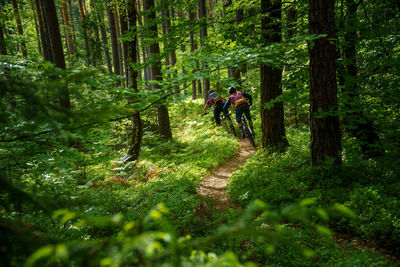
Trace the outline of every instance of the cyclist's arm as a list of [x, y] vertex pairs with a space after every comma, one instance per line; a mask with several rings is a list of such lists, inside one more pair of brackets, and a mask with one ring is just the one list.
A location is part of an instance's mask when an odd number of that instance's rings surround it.
[[204, 107], [204, 115], [207, 111], [207, 109], [209, 105], [207, 102]]
[[241, 92], [245, 98], [249, 99], [249, 104], [252, 105], [252, 96], [244, 92]]
[[227, 110], [231, 104], [230, 99], [228, 99], [227, 102], [226, 101], [223, 107], [223, 112], [226, 113], [227, 113]]
[[208, 106], [212, 105], [212, 103], [211, 99], [207, 99], [207, 100], [204, 107], [204, 115], [207, 111]]

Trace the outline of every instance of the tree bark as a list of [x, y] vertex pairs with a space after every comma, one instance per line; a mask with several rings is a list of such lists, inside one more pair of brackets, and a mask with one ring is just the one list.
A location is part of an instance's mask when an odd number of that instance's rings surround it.
[[[65, 70], [66, 67], [61, 38], [58, 21], [56, 9], [54, 2], [54, 0], [49, 0], [47, 1], [40, 1], [41, 5], [41, 9], [43, 13], [42, 15], [46, 18], [46, 24], [47, 22], [46, 28], [48, 32], [51, 50], [52, 57], [52, 61], [55, 65], [57, 67]], [[59, 96], [59, 103], [60, 107], [68, 109], [71, 108], [70, 100], [69, 91], [67, 86], [63, 87]]]
[[117, 38], [117, 43], [119, 60], [120, 70], [120, 75], [124, 75], [123, 59], [122, 50], [122, 46], [120, 40], [120, 31], [119, 18], [117, 5], [115, 3], [114, 8], [114, 12], [115, 26]]
[[102, 8], [101, 10], [99, 10], [98, 18], [98, 23], [100, 26], [100, 31], [103, 44], [103, 48], [106, 60], [108, 72], [111, 74], [112, 72], [112, 67], [111, 60], [109, 52], [109, 47], [106, 29], [104, 23], [103, 19], [104, 11]]
[[53, 62], [52, 55], [51, 47], [50, 43], [48, 30], [47, 27], [48, 23], [47, 22], [47, 18], [44, 16], [45, 12], [42, 12], [42, 8], [43, 4], [42, 5], [40, 0], [35, 0], [38, 17], [40, 35], [43, 46], [42, 45], [43, 51], [43, 55], [44, 59], [48, 61]]
[[[128, 30], [128, 22], [126, 5], [121, 2], [120, 2], [119, 6], [120, 16], [121, 34], [122, 36], [126, 35], [126, 34]], [[122, 52], [125, 69], [126, 79], [126, 83], [128, 86], [129, 82], [129, 76], [128, 71], [129, 73], [128, 58], [128, 42], [126, 41], [122, 41]], [[136, 46], [137, 42], [135, 42]]]
[[[196, 49], [196, 45], [195, 41], [194, 32], [192, 31], [191, 30], [189, 34], [190, 40], [190, 50], [193, 54]], [[193, 80], [192, 83], [192, 99], [196, 99], [197, 97], [196, 84], [196, 80]], [[195, 18], [195, 13], [193, 12], [189, 12], [189, 20], [190, 22], [194, 22]], [[192, 73], [196, 72], [196, 70], [195, 68], [192, 72]]]
[[[180, 49], [183, 55], [185, 53], [186, 49], [185, 44], [183, 43], [180, 44]], [[186, 88], [187, 86], [186, 81], [183, 85], [184, 89], [184, 94], [187, 95], [188, 93]], [[185, 74], [186, 72], [185, 67], [182, 63], [181, 71], [182, 69], [182, 74]], [[178, 16], [182, 18], [184, 17], [183, 12], [179, 12], [178, 15]]]
[[320, 165], [329, 158], [333, 159], [335, 164], [341, 164], [341, 159], [340, 155], [341, 147], [341, 139], [339, 127], [339, 122], [337, 114], [337, 107], [338, 103], [337, 96], [336, 71], [336, 47], [333, 41], [335, 39], [334, 0], [309, 0], [309, 30], [310, 34], [325, 34], [328, 36], [314, 40], [310, 52], [310, 97], [311, 141], [311, 162], [312, 166]]
[[[31, 6], [33, 14], [34, 21], [36, 33], [36, 36], [40, 36], [38, 21], [35, 5], [33, 1], [30, 1]], [[39, 54], [42, 54], [43, 49], [42, 48], [41, 39], [39, 38], [37, 38]]]
[[71, 29], [69, 20], [69, 16], [68, 11], [67, 4], [66, 0], [63, 0], [62, 3], [62, 15], [64, 19], [65, 29], [66, 42], [67, 46], [67, 50], [69, 55], [73, 55], [73, 49], [72, 42]]
[[83, 5], [82, 0], [78, 0], [78, 4], [81, 18], [81, 22], [83, 31], [83, 37], [85, 45], [86, 57], [86, 61], [88, 66], [89, 66], [91, 62], [92, 54], [90, 50], [89, 41], [88, 39], [89, 37], [87, 30], [86, 19], [85, 11]]
[[3, 55], [7, 55], [7, 51], [6, 46], [4, 35], [4, 30], [3, 30], [4, 28], [3, 23], [0, 19], [0, 54]]
[[120, 75], [121, 74], [120, 69], [119, 56], [118, 47], [118, 43], [116, 30], [114, 14], [112, 8], [107, 4], [113, 1], [108, 1], [106, 5], [106, 7], [108, 18], [110, 31], [112, 48], [113, 63], [114, 69], [114, 73], [118, 75]]
[[[163, 18], [163, 22], [161, 26], [162, 28], [162, 33], [164, 37], [164, 45], [163, 43], [164, 49], [164, 61], [165, 68], [167, 72], [170, 67], [171, 63], [170, 62], [170, 54], [166, 52], [169, 50], [168, 46], [168, 38], [167, 36], [169, 32], [169, 26], [170, 26], [168, 22], [169, 18], [169, 12], [167, 2], [166, 0], [162, 0], [160, 1], [161, 5], [161, 15]], [[168, 72], [167, 77], [168, 80], [171, 76]], [[168, 89], [168, 93], [169, 92], [173, 91], [170, 89]]]
[[[74, 44], [76, 43], [75, 26], [74, 19], [74, 15], [72, 11], [72, 5], [71, 0], [67, 0], [67, 4], [68, 10], [70, 17], [71, 32], [72, 38], [74, 42]], [[73, 45], [74, 52], [76, 51], [76, 47]]]
[[18, 33], [21, 39], [20, 46], [21, 44], [21, 51], [23, 55], [23, 57], [27, 58], [27, 51], [25, 42], [24, 37], [22, 24], [19, 11], [19, 8], [16, 0], [12, 0], [13, 7], [15, 18], [16, 20]]
[[[136, 32], [137, 30], [136, 23], [137, 19], [136, 0], [126, 0], [127, 8], [127, 29], [131, 34], [135, 34], [129, 42], [127, 42], [127, 50], [128, 54], [127, 61], [128, 71], [127, 75], [129, 76], [128, 82], [129, 81], [128, 87], [134, 89], [137, 93], [138, 91], [137, 81], [138, 73], [133, 66], [137, 61], [137, 56], [136, 52], [137, 46], [137, 36]], [[131, 144], [128, 153], [130, 161], [138, 160], [140, 153], [140, 149], [142, 141], [143, 131], [143, 124], [141, 118], [140, 113], [136, 111], [132, 116], [132, 127]], [[136, 99], [130, 99], [130, 101], [134, 101]]]
[[[154, 8], [154, 0], [144, 0], [143, 5], [144, 11], [149, 12], [145, 19], [149, 33], [149, 37], [153, 39], [153, 42], [150, 46], [150, 57], [156, 57], [155, 61], [151, 67], [152, 80], [162, 82], [161, 65], [159, 44], [157, 40], [158, 35], [157, 24], [153, 22], [155, 22], [156, 18], [156, 14]], [[165, 105], [161, 104], [158, 107], [159, 132], [162, 136], [166, 138], [172, 138], [172, 134], [171, 130], [169, 117], [168, 110]], [[153, 88], [158, 90], [162, 89], [159, 83], [154, 83]]]
[[[199, 19], [201, 19], [200, 38], [200, 44], [203, 50], [205, 48], [206, 44], [205, 45], [205, 40], [207, 36], [207, 24], [206, 20], [207, 16], [206, 9], [206, 4], [205, 0], [199, 0]], [[204, 101], [207, 101], [208, 97], [208, 92], [210, 89], [210, 82], [208, 78], [204, 78], [203, 81], [203, 95]], [[202, 67], [203, 69], [207, 69], [209, 64], [203, 63]]]
[[[261, 79], [260, 88], [261, 107], [262, 127], [262, 131], [263, 147], [274, 147], [280, 149], [288, 145], [285, 132], [283, 103], [281, 101], [275, 102], [271, 108], [265, 107], [265, 104], [276, 100], [282, 93], [281, 83], [282, 77], [282, 69], [261, 63], [260, 70], [260, 75]], [[282, 5], [280, 0], [275, 0], [273, 5], [270, 0], [261, 0], [261, 12], [267, 16], [263, 17], [261, 24], [263, 38], [266, 46], [281, 42], [281, 11]]]
[[[137, 1], [138, 20], [139, 24], [140, 27], [143, 28], [142, 16], [141, 11], [140, 1]], [[150, 68], [147, 66], [145, 66], [144, 69], [144, 81], [149, 81], [150, 79]], [[148, 47], [144, 47], [146, 46], [144, 45], [142, 45], [142, 52], [143, 62], [146, 62], [146, 59], [148, 55]], [[144, 44], [144, 38], [142, 33], [141, 36], [140, 40], [142, 44]]]

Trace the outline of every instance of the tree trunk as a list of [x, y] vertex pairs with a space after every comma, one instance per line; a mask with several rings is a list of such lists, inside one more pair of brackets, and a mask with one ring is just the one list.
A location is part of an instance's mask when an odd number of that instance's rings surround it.
[[[192, 54], [196, 49], [196, 45], [195, 41], [194, 32], [192, 31], [191, 30], [189, 34], [190, 40], [190, 50]], [[193, 80], [192, 83], [192, 99], [196, 99], [197, 97], [196, 84], [196, 80]], [[195, 19], [195, 13], [193, 12], [189, 12], [189, 18], [190, 22], [193, 22]], [[196, 70], [195, 68], [192, 72], [192, 73], [196, 72]]]
[[[153, 42], [150, 46], [150, 57], [154, 57], [159, 57], [160, 53], [159, 44], [157, 40], [158, 35], [157, 24], [154, 23], [156, 19], [156, 14], [154, 8], [154, 0], [144, 0], [143, 3], [145, 12], [146, 10], [148, 14], [145, 19], [149, 33], [149, 37], [153, 39]], [[168, 110], [165, 105], [159, 104], [158, 109], [159, 131], [162, 136], [166, 138], [172, 138], [172, 133], [171, 131]], [[161, 72], [161, 59], [157, 58], [151, 67], [151, 71], [152, 79], [160, 82], [153, 85], [153, 88], [160, 90], [161, 86], [160, 84], [163, 80]]]
[[63, 0], [62, 3], [62, 15], [64, 20], [65, 28], [65, 34], [66, 38], [67, 50], [69, 55], [73, 55], [73, 49], [72, 42], [71, 29], [69, 20], [69, 16], [68, 11], [67, 4], [66, 0]]
[[[46, 28], [48, 32], [51, 50], [52, 57], [52, 61], [57, 68], [65, 69], [65, 61], [62, 44], [58, 21], [56, 9], [54, 2], [54, 0], [50, 0], [46, 1], [40, 1], [41, 5], [41, 9], [43, 13], [42, 15], [46, 18], [46, 24], [47, 22]], [[60, 107], [68, 109], [71, 107], [69, 93], [67, 85], [61, 91], [59, 97], [59, 103]]]
[[[126, 5], [120, 3], [119, 7], [120, 13], [120, 14], [121, 35], [125, 35], [127, 33], [128, 29], [127, 12]], [[126, 41], [122, 41], [122, 52], [125, 69], [126, 79], [126, 83], [128, 86], [129, 82], [129, 77], [128, 73], [129, 69], [128, 62], [128, 42]], [[135, 42], [136, 46], [137, 42]], [[135, 55], [136, 57], [136, 52]]]
[[3, 55], [7, 55], [6, 43], [5, 42], [4, 33], [3, 28], [4, 30], [3, 23], [0, 19], [0, 54]]
[[[206, 4], [205, 0], [199, 0], [199, 19], [201, 19], [200, 38], [200, 44], [203, 49], [205, 46], [205, 40], [207, 36], [207, 24], [206, 20], [207, 16], [206, 11]], [[208, 78], [204, 78], [203, 81], [203, 95], [204, 101], [207, 101], [208, 97], [208, 92], [210, 89], [210, 82]], [[203, 69], [207, 69], [209, 64], [203, 63], [202, 67]]]
[[40, 36], [42, 44], [43, 51], [43, 55], [44, 59], [51, 62], [53, 61], [52, 56], [51, 48], [48, 31], [47, 27], [48, 23], [47, 22], [47, 18], [43, 16], [44, 12], [42, 12], [42, 5], [41, 5], [39, 0], [35, 0], [36, 5], [36, 9], [38, 17], [39, 27]]
[[74, 16], [72, 10], [72, 5], [71, 0], [67, 0], [67, 4], [68, 10], [70, 17], [71, 34], [72, 35], [73, 43], [73, 47], [74, 53], [76, 50], [76, 46], [75, 48], [76, 40], [75, 29]]
[[[141, 11], [140, 1], [137, 1], [138, 20], [139, 24], [140, 27], [143, 28], [143, 25]], [[144, 69], [144, 81], [149, 81], [150, 79], [150, 68], [147, 66], [145, 66]], [[142, 48], [143, 62], [145, 62], [148, 54], [148, 48], [143, 45], [142, 44]], [[141, 36], [141, 43], [144, 44], [144, 38], [142, 33]]]
[[[166, 52], [169, 48], [168, 47], [168, 37], [165, 37], [168, 35], [169, 31], [169, 25], [167, 20], [169, 20], [169, 12], [167, 2], [166, 0], [161, 0], [161, 7], [162, 5], [161, 12], [161, 16], [163, 17], [162, 30], [162, 34], [164, 35], [164, 39], [165, 41], [163, 45], [164, 45], [164, 51], [165, 69], [168, 71], [170, 67], [170, 54]], [[167, 76], [167, 80], [169, 80], [171, 76], [170, 75], [168, 72]], [[169, 89], [168, 88], [168, 92], [170, 92], [173, 90]]]
[[337, 114], [337, 107], [338, 103], [337, 96], [336, 73], [336, 50], [335, 45], [332, 40], [336, 39], [335, 32], [334, 9], [335, 0], [309, 0], [310, 7], [309, 10], [309, 30], [310, 34], [325, 34], [328, 36], [314, 40], [310, 52], [310, 104], [311, 134], [311, 164], [314, 166], [321, 165], [326, 159], [330, 158], [334, 159], [335, 164], [341, 164], [341, 159], [340, 155], [341, 147], [341, 139], [339, 127], [339, 122]]
[[[38, 21], [35, 5], [33, 1], [30, 1], [31, 6], [33, 14], [34, 21], [36, 33], [36, 36], [40, 36]], [[37, 38], [39, 53], [40, 54], [42, 54], [43, 49], [42, 48], [41, 39], [39, 38]]]
[[83, 31], [83, 37], [85, 45], [86, 59], [87, 64], [89, 67], [91, 60], [91, 53], [89, 43], [88, 37], [89, 38], [87, 30], [86, 19], [85, 12], [83, 6], [82, 0], [78, 0], [78, 4], [81, 18], [81, 22]]
[[20, 16], [19, 11], [18, 5], [16, 0], [12, 0], [13, 7], [15, 18], [16, 20], [18, 33], [21, 39], [20, 46], [21, 44], [21, 51], [23, 55], [23, 57], [27, 58], [27, 51], [25, 42], [24, 37], [22, 24]]
[[[130, 33], [135, 34], [129, 42], [127, 42], [127, 50], [128, 54], [127, 61], [128, 71], [127, 75], [129, 76], [128, 82], [129, 81], [128, 87], [133, 89], [138, 93], [137, 79], [138, 73], [133, 66], [137, 61], [137, 56], [136, 52], [137, 47], [136, 22], [137, 19], [136, 14], [137, 14], [136, 7], [136, 0], [126, 0], [128, 16], [127, 14], [127, 23], [128, 29]], [[134, 112], [132, 116], [132, 129], [131, 144], [128, 153], [130, 161], [138, 160], [140, 153], [140, 149], [142, 141], [143, 131], [143, 125], [140, 114], [139, 112]], [[135, 101], [135, 99], [130, 99], [130, 101]]]
[[106, 60], [108, 72], [111, 74], [112, 72], [112, 67], [111, 60], [109, 52], [109, 48], [107, 34], [103, 19], [104, 10], [100, 10], [98, 16], [98, 22], [100, 26], [100, 31], [102, 39], [104, 52]]
[[[263, 148], [274, 147], [280, 149], [288, 145], [285, 132], [283, 103], [280, 101], [274, 103], [272, 107], [265, 107], [266, 103], [273, 101], [282, 94], [281, 82], [282, 78], [282, 69], [270, 66], [271, 65], [261, 64], [260, 69], [260, 76], [261, 80], [260, 89], [261, 106], [262, 130]], [[268, 15], [263, 18], [261, 24], [263, 37], [265, 46], [281, 42], [281, 9], [282, 5], [280, 0], [276, 0], [272, 5], [270, 0], [261, 0], [261, 6], [262, 14]]]
[[120, 40], [120, 32], [119, 19], [117, 5], [114, 5], [114, 12], [115, 26], [117, 38], [117, 43], [119, 60], [120, 70], [120, 75], [124, 75], [123, 59], [122, 50], [122, 46]]
[[116, 30], [114, 14], [112, 8], [108, 4], [113, 1], [108, 1], [108, 3], [107, 2], [106, 7], [109, 23], [110, 33], [111, 37], [112, 51], [113, 59], [114, 73], [118, 75], [120, 75], [121, 74], [120, 69], [119, 55], [118, 48], [118, 43]]
[[[186, 48], [184, 43], [181, 43], [180, 45], [180, 49], [183, 55], [184, 53], [185, 55]], [[184, 94], [186, 95], [188, 94], [187, 91], [186, 87], [187, 87], [186, 81], [183, 85], [184, 89]], [[185, 74], [186, 73], [185, 66], [182, 64], [181, 70], [182, 68], [182, 74]], [[183, 12], [180, 11], [178, 14], [179, 17], [183, 19], [184, 17]]]

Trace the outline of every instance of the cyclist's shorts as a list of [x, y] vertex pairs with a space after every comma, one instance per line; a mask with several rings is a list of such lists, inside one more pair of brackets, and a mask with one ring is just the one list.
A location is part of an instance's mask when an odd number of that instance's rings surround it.
[[248, 105], [244, 106], [236, 109], [235, 111], [236, 119], [236, 120], [239, 124], [241, 121], [242, 114], [245, 114], [247, 120], [250, 121], [251, 121], [250, 109]]

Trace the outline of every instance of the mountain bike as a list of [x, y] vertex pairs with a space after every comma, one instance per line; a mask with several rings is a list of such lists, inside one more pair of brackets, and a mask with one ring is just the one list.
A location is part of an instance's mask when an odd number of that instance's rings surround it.
[[241, 121], [242, 124], [241, 128], [242, 133], [244, 133], [246, 138], [248, 139], [253, 147], [257, 147], [256, 146], [254, 139], [255, 135], [253, 131], [249, 128], [244, 114], [242, 114]]
[[[229, 133], [234, 135], [235, 137], [237, 136], [235, 128], [229, 115], [228, 113], [227, 115], [222, 112], [220, 114], [220, 119], [222, 127]], [[211, 112], [208, 112], [204, 114], [202, 115], [206, 115], [210, 113]], [[214, 120], [214, 115], [212, 118], [213, 122]]]

